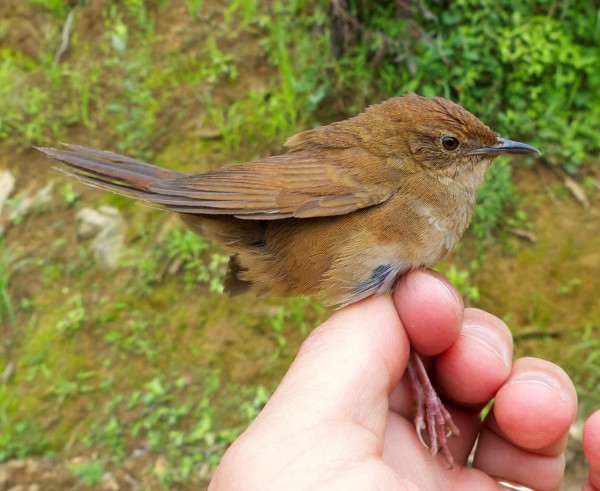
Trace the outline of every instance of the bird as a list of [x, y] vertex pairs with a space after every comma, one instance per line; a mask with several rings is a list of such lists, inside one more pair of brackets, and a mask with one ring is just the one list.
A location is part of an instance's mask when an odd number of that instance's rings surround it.
[[[66, 143], [63, 149], [39, 148], [47, 156], [64, 164], [61, 170], [87, 184], [154, 204], [180, 215], [187, 227], [222, 246], [230, 255], [224, 290], [232, 295], [247, 293], [280, 296], [311, 295], [338, 309], [373, 295], [390, 295], [400, 276], [416, 268], [429, 267], [442, 259], [455, 246], [469, 224], [479, 188], [492, 161], [499, 155], [535, 155], [541, 152], [531, 145], [502, 138], [463, 107], [445, 98], [408, 93], [368, 107], [361, 113], [349, 119], [306, 130], [287, 139], [285, 153], [197, 174], [166, 169], [118, 154]], [[460, 433], [430, 381], [420, 356], [412, 348], [407, 369], [415, 403], [415, 428], [422, 442], [424, 431], [432, 454], [443, 453], [449, 468], [454, 462], [446, 438]]]

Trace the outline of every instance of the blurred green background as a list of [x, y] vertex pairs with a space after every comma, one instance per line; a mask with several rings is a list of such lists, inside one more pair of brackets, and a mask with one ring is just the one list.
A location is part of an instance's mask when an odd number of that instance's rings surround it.
[[[67, 142], [116, 151], [178, 170], [199, 172], [280, 152], [285, 138], [301, 130], [351, 116], [370, 104], [413, 90], [426, 96], [441, 95], [462, 104], [503, 136], [531, 143], [544, 151], [542, 159], [496, 160], [481, 191], [472, 226], [457, 251], [439, 267], [459, 287], [469, 305], [484, 308], [504, 319], [516, 335], [516, 354], [543, 356], [563, 366], [576, 381], [584, 414], [598, 406], [600, 369], [600, 213], [597, 208], [600, 185], [600, 4], [587, 1], [387, 1], [338, 1], [88, 0], [0, 0], [0, 172], [8, 169], [17, 181], [0, 214], [0, 372], [0, 461], [41, 455], [50, 467], [43, 489], [66, 489], [67, 482], [98, 490], [111, 478], [124, 489], [196, 489], [205, 485], [222, 452], [259, 412], [309, 331], [329, 313], [312, 299], [230, 298], [220, 293], [227, 258], [221, 250], [184, 229], [176, 217], [84, 186], [58, 174], [32, 146]], [[119, 209], [125, 226], [123, 251], [115, 269], [96, 264], [89, 240], [77, 233], [80, 210], [105, 205]]]

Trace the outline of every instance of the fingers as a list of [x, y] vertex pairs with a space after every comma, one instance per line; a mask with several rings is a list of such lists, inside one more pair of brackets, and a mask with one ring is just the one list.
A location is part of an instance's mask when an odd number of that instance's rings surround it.
[[[446, 401], [450, 400], [455, 404], [447, 406], [456, 422], [460, 421], [461, 436], [450, 440], [449, 445], [457, 462], [465, 462], [477, 437], [481, 424], [477, 414], [495, 395], [510, 374], [512, 354], [512, 336], [507, 326], [494, 316], [478, 309], [464, 309], [458, 292], [443, 276], [429, 270], [419, 270], [406, 275], [397, 287], [394, 299], [407, 333], [420, 352], [434, 354], [443, 351], [434, 358], [433, 379], [440, 394]], [[390, 409], [407, 418], [412, 417], [412, 399], [407, 381], [403, 380], [390, 397]]]
[[[460, 421], [461, 436], [449, 442], [457, 462], [465, 462], [481, 426], [475, 415], [486, 403], [497, 395], [494, 412], [486, 421], [477, 450], [477, 466], [486, 472], [506, 480], [528, 484], [536, 489], [557, 489], [564, 467], [563, 453], [568, 429], [576, 411], [576, 397], [572, 384], [564, 372], [552, 364], [533, 359], [521, 360], [512, 368], [512, 336], [507, 326], [499, 319], [478, 309], [467, 309], [461, 314], [462, 304], [455, 289], [437, 274], [429, 271], [416, 271], [407, 276], [399, 284], [394, 297], [399, 315], [412, 342], [421, 353], [436, 354], [433, 369], [434, 379], [441, 394], [455, 403], [450, 408], [455, 420]], [[411, 407], [405, 402], [411, 398], [404, 384], [400, 384], [394, 391], [391, 398], [391, 409], [409, 418]]]
[[395, 304], [412, 345], [420, 353], [426, 355], [436, 355], [447, 349], [458, 337], [463, 316], [464, 305], [459, 293], [445, 277], [432, 270], [421, 269], [408, 273], [401, 277], [395, 290], [393, 296]]
[[597, 411], [589, 417], [584, 427], [583, 438], [583, 445], [585, 454], [589, 464], [589, 475], [583, 487], [583, 491], [595, 491], [600, 490], [600, 411]]
[[479, 409], [494, 397], [511, 372], [512, 350], [512, 336], [506, 324], [496, 317], [484, 311], [476, 309], [466, 309], [459, 337], [451, 347], [435, 359], [435, 373], [439, 388], [444, 395], [463, 406], [471, 406], [475, 409]]
[[566, 373], [552, 363], [532, 358], [524, 358], [515, 362], [510, 376], [497, 394], [492, 413], [488, 416], [480, 435], [473, 465], [487, 474], [528, 486], [541, 491], [559, 489], [564, 471], [564, 451], [566, 444], [568, 430], [575, 416], [577, 408], [577, 399], [574, 387]]
[[[399, 316], [414, 348], [420, 353], [432, 355], [437, 354], [447, 349], [459, 336], [464, 310], [462, 299], [456, 289], [445, 277], [434, 271], [426, 269], [421, 269], [407, 273], [401, 277], [393, 293], [393, 300]], [[407, 378], [403, 378], [390, 397], [390, 409], [407, 418], [411, 417], [413, 406], [410, 386]]]
[[492, 315], [477, 309], [464, 309], [462, 299], [457, 291], [446, 278], [431, 270], [417, 270], [402, 277], [394, 293], [394, 300], [400, 317], [412, 344], [418, 352], [430, 355], [439, 355], [436, 359], [435, 373], [438, 385], [444, 395], [461, 405], [479, 405], [487, 403], [495, 394], [510, 373], [512, 353], [512, 337], [508, 328], [504, 323]]
[[[442, 277], [430, 271], [419, 270], [407, 275], [406, 280], [400, 284], [394, 297], [401, 318], [408, 334], [412, 339], [419, 338], [420, 350], [431, 353], [441, 349], [445, 350], [435, 358], [434, 377], [437, 388], [444, 397], [472, 412], [479, 410], [492, 399], [510, 374], [512, 354], [512, 336], [507, 326], [499, 319], [479, 309], [467, 309], [458, 313], [456, 308], [462, 308], [462, 303], [455, 289]], [[404, 381], [395, 390], [391, 398], [391, 409], [409, 418], [412, 408], [408, 385]], [[441, 342], [434, 337], [438, 335], [442, 338]], [[440, 317], [440, 312], [445, 312], [445, 317]]]
[[547, 361], [534, 358], [523, 358], [515, 362], [510, 378], [497, 394], [494, 409], [494, 416], [502, 433], [513, 442], [522, 447], [550, 455], [556, 455], [564, 450], [564, 442], [558, 447], [553, 446], [559, 437], [563, 437], [572, 423], [577, 407], [577, 398], [574, 386], [565, 372], [559, 367]]

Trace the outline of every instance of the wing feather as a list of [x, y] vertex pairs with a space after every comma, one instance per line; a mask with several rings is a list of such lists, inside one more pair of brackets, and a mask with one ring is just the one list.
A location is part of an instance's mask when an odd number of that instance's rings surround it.
[[[304, 156], [297, 153], [272, 157], [264, 160], [226, 167], [203, 174], [188, 176], [174, 180], [161, 180], [150, 185], [149, 190], [157, 195], [152, 201], [164, 204], [174, 211], [199, 214], [225, 214], [248, 219], [259, 219], [304, 218], [340, 215], [378, 204], [389, 198], [395, 190], [392, 182], [376, 181], [371, 174], [369, 180], [361, 179], [361, 172], [352, 172], [345, 163], [312, 155], [307, 152]], [[191, 200], [192, 204], [176, 202], [179, 197]], [[168, 196], [167, 200], [160, 196]]]

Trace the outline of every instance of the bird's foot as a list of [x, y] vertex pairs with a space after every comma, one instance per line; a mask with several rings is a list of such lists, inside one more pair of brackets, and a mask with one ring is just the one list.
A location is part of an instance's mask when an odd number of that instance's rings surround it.
[[[461, 433], [432, 385], [421, 359], [415, 351], [411, 350], [410, 359], [408, 365], [408, 371], [416, 407], [415, 424], [417, 434], [422, 443], [431, 450], [432, 457], [441, 451], [445, 458], [449, 469], [453, 467], [454, 460], [447, 444], [448, 437], [457, 436]], [[425, 441], [423, 434], [425, 430], [429, 441], [429, 446]]]

